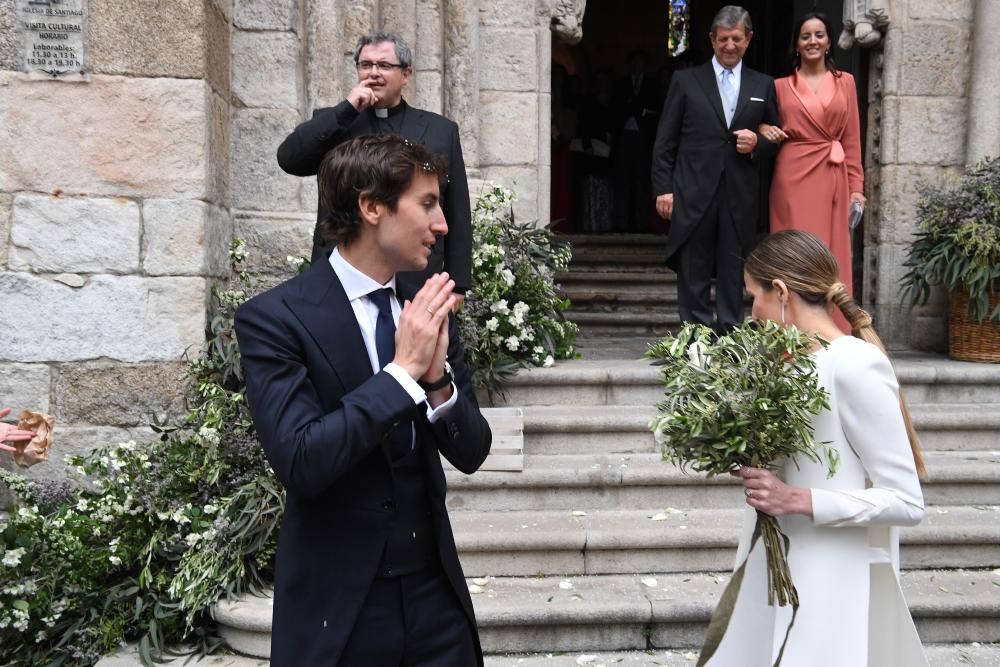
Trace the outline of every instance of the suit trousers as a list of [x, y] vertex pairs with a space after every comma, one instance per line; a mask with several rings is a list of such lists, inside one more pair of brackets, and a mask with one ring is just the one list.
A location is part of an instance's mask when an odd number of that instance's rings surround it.
[[[701, 324], [712, 327], [721, 335], [743, 320], [743, 252], [728, 200], [725, 196], [725, 176], [723, 176], [711, 204], [705, 215], [678, 251], [678, 302], [681, 321]], [[711, 299], [711, 279], [715, 274], [715, 314], [714, 323]]]
[[449, 581], [441, 568], [435, 565], [411, 574], [388, 578], [375, 578], [337, 667], [474, 667], [477, 663], [471, 625]]

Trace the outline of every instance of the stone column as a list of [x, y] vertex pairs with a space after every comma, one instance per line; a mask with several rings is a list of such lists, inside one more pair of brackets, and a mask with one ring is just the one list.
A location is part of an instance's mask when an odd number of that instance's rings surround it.
[[233, 61], [233, 126], [232, 141], [233, 203], [236, 235], [247, 242], [248, 264], [251, 270], [282, 276], [291, 273], [286, 256], [309, 256], [317, 202], [316, 178], [295, 176], [284, 173], [277, 164], [276, 150], [280, 143], [301, 121], [310, 116], [318, 98], [332, 88], [331, 73], [337, 72], [336, 59], [328, 60], [326, 51], [318, 56], [312, 53], [314, 49], [321, 49], [333, 22], [330, 18], [332, 0], [238, 0], [235, 5], [232, 45]]
[[444, 66], [444, 115], [458, 123], [465, 161], [468, 169], [473, 170], [480, 165], [480, 81], [479, 0], [443, 0], [445, 57]]
[[986, 157], [997, 157], [1000, 153], [1000, 68], [996, 63], [995, 34], [996, 26], [1000, 25], [1000, 3], [993, 0], [977, 0], [973, 25], [972, 66], [968, 113], [968, 135], [966, 155], [966, 164], [972, 166]]
[[[416, 11], [415, 76], [419, 83], [415, 92], [414, 101], [416, 106], [440, 114], [444, 112], [444, 35], [443, 0], [416, 0]], [[455, 120], [461, 124], [460, 119]]]
[[972, 3], [933, 3], [912, 0], [896, 3], [885, 42], [881, 108], [870, 108], [870, 139], [878, 123], [879, 189], [871, 194], [878, 197], [866, 222], [864, 300], [875, 316], [877, 328], [889, 346], [941, 350], [945, 342], [946, 324], [941, 300], [913, 308], [901, 298], [900, 285], [909, 246], [917, 226], [916, 211], [920, 184], [941, 185], [960, 172], [966, 160], [966, 130], [960, 125], [967, 116], [970, 63], [969, 47], [972, 24]]

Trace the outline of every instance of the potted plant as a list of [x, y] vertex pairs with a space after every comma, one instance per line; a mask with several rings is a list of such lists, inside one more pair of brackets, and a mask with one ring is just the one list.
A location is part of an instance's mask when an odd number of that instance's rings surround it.
[[940, 188], [921, 186], [917, 210], [919, 227], [904, 263], [907, 271], [902, 280], [903, 294], [911, 297], [914, 303], [925, 303], [932, 286], [940, 285], [949, 291], [949, 356], [956, 359], [1000, 363], [1000, 158], [986, 159], [962, 176], [953, 187]]

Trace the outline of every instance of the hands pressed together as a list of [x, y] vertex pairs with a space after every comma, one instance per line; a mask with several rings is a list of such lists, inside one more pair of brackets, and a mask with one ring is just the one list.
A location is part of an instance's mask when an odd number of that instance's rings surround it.
[[[446, 272], [431, 276], [412, 300], [404, 303], [395, 337], [396, 349], [394, 361], [416, 380], [427, 382], [437, 381], [443, 376], [449, 343], [449, 314], [455, 310], [460, 295], [454, 292], [455, 283]], [[428, 402], [433, 408], [449, 399], [451, 394], [451, 386], [428, 394]]]
[[743, 467], [729, 473], [734, 476], [742, 479], [747, 504], [756, 509], [772, 516], [779, 516], [791, 514], [801, 514], [812, 518], [812, 497], [809, 488], [789, 486], [768, 470], [759, 468]]

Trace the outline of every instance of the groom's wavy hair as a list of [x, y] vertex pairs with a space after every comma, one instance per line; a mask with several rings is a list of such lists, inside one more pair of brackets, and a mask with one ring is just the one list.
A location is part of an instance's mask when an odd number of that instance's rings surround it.
[[319, 224], [319, 233], [325, 245], [349, 245], [359, 236], [361, 227], [360, 202], [362, 196], [386, 204], [391, 212], [395, 212], [401, 195], [409, 186], [418, 170], [436, 176], [440, 184], [446, 176], [443, 162], [422, 145], [395, 135], [370, 135], [356, 138], [339, 145], [327, 153], [319, 168], [319, 200], [325, 215]]
[[[850, 325], [853, 335], [875, 345], [888, 357], [883, 343], [874, 328], [870, 314], [860, 307], [839, 277], [840, 273], [838, 264], [831, 252], [817, 236], [801, 230], [786, 230], [766, 236], [754, 249], [746, 260], [743, 270], [766, 291], [773, 290], [773, 280], [780, 280], [807, 303], [824, 307], [831, 304], [840, 310]], [[926, 472], [919, 441], [901, 388], [899, 402], [918, 475], [926, 480]]]

